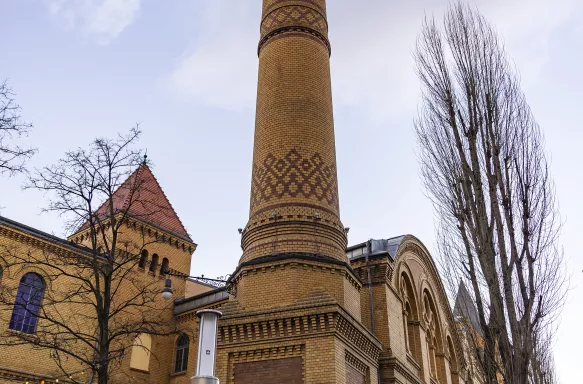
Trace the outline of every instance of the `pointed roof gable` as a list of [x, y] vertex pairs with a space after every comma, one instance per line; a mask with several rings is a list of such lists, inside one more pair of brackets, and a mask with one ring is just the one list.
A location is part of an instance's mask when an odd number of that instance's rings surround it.
[[476, 332], [483, 336], [483, 331], [480, 324], [479, 317], [474, 301], [472, 297], [462, 281], [460, 281], [455, 303], [453, 314], [456, 319], [459, 317], [465, 318], [469, 322]]
[[[191, 242], [192, 240], [171, 204], [151, 170], [146, 164], [141, 164], [124, 182], [112, 195], [114, 211], [123, 211], [128, 210], [129, 216], [142, 220], [159, 228]], [[109, 199], [100, 206], [97, 212], [97, 216], [107, 215], [108, 209]], [[88, 222], [79, 229], [79, 231], [88, 228]]]

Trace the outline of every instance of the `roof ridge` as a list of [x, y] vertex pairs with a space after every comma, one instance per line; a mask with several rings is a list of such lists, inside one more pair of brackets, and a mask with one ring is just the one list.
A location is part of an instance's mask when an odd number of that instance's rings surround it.
[[[166, 213], [152, 213], [152, 218], [146, 221], [157, 225], [163, 230], [167, 231], [172, 234], [182, 236], [192, 243], [192, 239], [186, 228], [150, 167], [146, 163], [141, 163], [113, 192], [111, 196], [106, 199], [93, 214], [100, 216], [107, 210], [106, 204], [112, 199], [116, 212], [125, 211], [130, 216], [143, 217], [138, 213], [140, 204], [133, 204], [139, 207], [134, 207], [130, 206], [132, 184], [135, 180], [136, 184], [142, 180], [144, 184], [148, 184], [150, 179], [153, 183], [152, 188], [146, 188], [143, 203], [152, 203], [159, 198], [170, 211]], [[90, 220], [86, 220], [85, 223], [80, 226], [75, 233], [82, 231], [88, 228]], [[130, 192], [123, 193], [122, 189], [130, 189]], [[145, 201], [150, 197], [154, 197], [153, 201]], [[161, 219], [159, 215], [164, 215], [166, 219]], [[137, 193], [141, 192], [138, 189]]]
[[190, 238], [190, 236], [183, 223], [178, 214], [174, 208], [171, 202], [165, 193], [164, 190], [154, 174], [148, 165], [143, 163], [139, 168], [144, 167], [149, 171], [169, 205], [172, 211], [178, 220], [179, 223], [186, 235]]
[[460, 316], [466, 319], [477, 332], [483, 335], [483, 331], [480, 324], [479, 315], [476, 307], [475, 300], [470, 293], [462, 279], [460, 279], [460, 283], [456, 295], [455, 301], [454, 308], [452, 312], [453, 316]]
[[[143, 168], [143, 167], [148, 166], [144, 163], [141, 163], [138, 167], [114, 192], [114, 195], [125, 183], [129, 182], [133, 176], [135, 180], [139, 180], [139, 178], [142, 172]], [[130, 198], [130, 194], [127, 194], [124, 198], [124, 202], [122, 206], [122, 210], [127, 210]]]
[[[143, 164], [142, 162], [134, 171], [130, 173], [130, 174], [114, 191], [111, 197], [111, 198], [115, 197], [116, 194], [123, 185], [135, 175], [139, 172]], [[96, 214], [102, 210], [106, 204], [110, 199], [110, 198], [105, 199], [94, 212]], [[81, 225], [77, 230], [76, 233], [86, 228], [88, 220], [86, 220], [86, 222]], [[124, 202], [123, 207], [127, 209], [127, 204], [128, 196], [124, 196]]]

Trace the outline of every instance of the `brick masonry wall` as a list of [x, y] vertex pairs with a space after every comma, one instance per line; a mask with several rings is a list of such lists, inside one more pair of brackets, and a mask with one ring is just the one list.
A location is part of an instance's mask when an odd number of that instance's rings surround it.
[[[32, 260], [43, 255], [43, 248], [52, 244], [29, 235], [25, 235], [9, 228], [0, 228], [0, 261], [5, 271], [0, 287], [15, 291], [22, 276], [28, 272], [35, 272], [42, 276], [46, 274], [44, 269], [39, 266], [31, 265], [25, 268], [10, 266], [15, 262], [9, 258], [9, 249], [25, 255], [29, 254]], [[150, 359], [150, 370], [146, 373], [133, 370], [129, 367], [130, 354], [122, 361], [118, 371], [114, 376], [111, 382], [140, 383], [168, 383], [172, 374], [175, 342], [175, 336], [168, 337], [152, 337], [152, 349]], [[60, 382], [64, 382], [55, 361], [49, 357], [50, 350], [36, 350], [27, 345], [15, 347], [0, 347], [0, 376], [3, 369], [18, 371], [29, 378], [37, 377], [48, 379], [61, 376]], [[144, 242], [151, 243], [146, 246], [151, 256], [156, 253], [162, 258], [167, 257], [170, 261], [170, 268], [181, 273], [189, 273], [191, 252], [169, 241], [161, 241], [162, 232], [156, 240], [156, 233], [152, 232], [143, 239], [140, 231], [134, 230], [133, 226], [124, 227], [120, 243], [127, 241], [135, 244]], [[58, 309], [63, 316], [71, 320], [70, 325], [79, 325], [83, 331], [93, 328], [94, 324], [87, 323], [87, 318], [80, 323], [73, 321], [79, 314], [88, 315], [91, 311], [63, 302]], [[143, 281], [146, 285], [153, 284], [151, 289], [161, 292], [164, 282], [164, 277], [160, 276], [159, 265], [154, 273], [148, 272], [147, 266], [144, 271], [137, 268], [131, 278]], [[52, 294], [70, 291], [72, 285], [79, 282], [63, 276], [52, 280], [46, 288]], [[163, 320], [171, 322], [173, 318], [172, 303], [164, 301], [161, 296], [156, 298], [155, 306], [163, 311]], [[0, 338], [8, 329], [8, 324], [12, 311], [11, 307], [1, 306], [0, 311]], [[173, 286], [176, 299], [184, 294], [184, 279], [173, 278]], [[78, 365], [70, 358], [68, 363], [70, 370], [79, 372], [88, 368]], [[133, 284], [119, 289], [124, 297], [132, 294]], [[39, 326], [43, 325], [41, 318]], [[56, 253], [52, 257], [58, 257]]]
[[302, 357], [295, 357], [293, 358], [288, 358], [242, 363], [235, 364], [234, 375], [236, 384], [263, 384], [269, 382], [283, 384], [303, 384], [302, 361]]
[[276, 253], [301, 252], [324, 255], [345, 261], [346, 236], [340, 220], [329, 55], [325, 0], [264, 0], [259, 53], [259, 71], [251, 196], [250, 219], [244, 231], [242, 241], [244, 252], [241, 262]]
[[292, 304], [316, 290], [324, 290], [331, 296], [353, 316], [360, 320], [360, 283], [356, 281], [353, 275], [345, 267], [322, 263], [297, 260], [290, 260], [279, 262], [267, 263], [254, 267], [246, 267], [242, 272], [241, 278], [237, 280], [237, 298], [246, 309], [263, 309]]
[[366, 384], [366, 379], [364, 374], [349, 364], [347, 364], [346, 367], [346, 375], [347, 373], [346, 382], [348, 384]]

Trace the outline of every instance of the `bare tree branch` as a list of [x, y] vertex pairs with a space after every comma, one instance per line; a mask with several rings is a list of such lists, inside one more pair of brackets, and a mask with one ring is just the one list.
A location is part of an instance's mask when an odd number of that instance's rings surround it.
[[[147, 222], [148, 218], [166, 209], [150, 199], [149, 186], [138, 176], [142, 166], [146, 168], [146, 160], [141, 151], [134, 148], [141, 131], [136, 127], [125, 135], [119, 135], [115, 140], [95, 139], [87, 149], [70, 151], [54, 165], [35, 170], [25, 187], [44, 191], [50, 196], [49, 202], [44, 210], [57, 213], [65, 218], [67, 231], [83, 238], [77, 252], [66, 252], [56, 249], [32, 249], [25, 246], [2, 246], [0, 253], [14, 271], [32, 266], [41, 270], [47, 286], [38, 318], [38, 325], [35, 333], [8, 332], [0, 338], [0, 345], [30, 345], [34, 348], [49, 350], [61, 373], [69, 376], [80, 369], [85, 369], [96, 377], [100, 384], [107, 384], [139, 334], [168, 335], [175, 332], [169, 303], [163, 301], [161, 294], [164, 281], [139, 270], [138, 265], [143, 249], [162, 240], [143, 231], [135, 230], [133, 236], [124, 236], [124, 231], [136, 220]], [[0, 290], [0, 311], [13, 311], [18, 285], [3, 284]]]
[[36, 149], [28, 147], [23, 147], [15, 144], [15, 140], [22, 137], [27, 136], [32, 128], [32, 124], [27, 122], [23, 121], [20, 114], [22, 108], [14, 101], [15, 94], [5, 80], [0, 86], [0, 174], [5, 174], [12, 175], [26, 171], [25, 164], [26, 160], [30, 159], [35, 152], [36, 154]]
[[440, 262], [453, 291], [462, 279], [471, 288], [483, 333], [483, 354], [480, 359], [486, 383], [497, 383], [500, 376], [507, 383], [530, 383], [534, 362], [549, 362], [551, 343], [540, 339], [558, 314], [565, 299], [567, 282], [565, 278], [563, 260], [558, 244], [560, 220], [542, 134], [520, 88], [518, 78], [494, 29], [477, 10], [460, 2], [451, 6], [446, 13], [442, 29], [432, 17], [425, 20], [415, 51], [416, 68], [423, 87], [422, 103], [415, 126], [419, 144], [422, 178], [439, 220]]

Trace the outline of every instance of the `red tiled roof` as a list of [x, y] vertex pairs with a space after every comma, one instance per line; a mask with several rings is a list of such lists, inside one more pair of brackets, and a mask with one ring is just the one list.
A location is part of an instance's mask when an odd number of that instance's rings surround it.
[[[159, 227], [162, 229], [185, 238], [192, 241], [189, 235], [155, 177], [148, 166], [143, 164], [136, 169], [120, 187], [116, 190], [112, 196], [115, 211], [123, 211], [128, 210], [129, 215]], [[109, 199], [100, 206], [97, 212], [97, 216], [107, 215], [108, 211]], [[80, 232], [88, 227], [88, 222], [79, 229]]]

